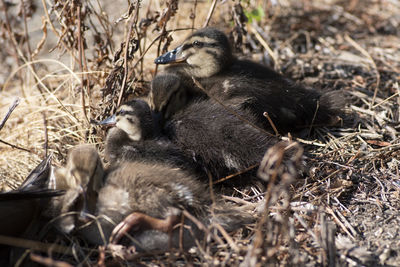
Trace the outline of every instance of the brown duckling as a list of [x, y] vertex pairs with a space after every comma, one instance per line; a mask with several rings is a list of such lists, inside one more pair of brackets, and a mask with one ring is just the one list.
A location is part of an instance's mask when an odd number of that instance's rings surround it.
[[[81, 177], [80, 181], [89, 181], [89, 184], [101, 184], [104, 179], [104, 184], [96, 195], [89, 192], [98, 188], [83, 185], [79, 187], [86, 189], [86, 195], [92, 198], [91, 202], [96, 204], [95, 210], [88, 218], [96, 218], [89, 224], [87, 220], [81, 221], [79, 217], [80, 212], [79, 207], [70, 205], [65, 211], [70, 210], [77, 211], [74, 221], [75, 232], [84, 237], [90, 243], [101, 246], [109, 241], [114, 244], [120, 241], [135, 245], [137, 251], [165, 250], [169, 248], [169, 243], [174, 247], [179, 247], [180, 234], [181, 228], [175, 226], [182, 221], [182, 214], [189, 212], [203, 224], [218, 223], [228, 231], [232, 231], [241, 227], [245, 223], [252, 221], [252, 217], [224, 202], [216, 195], [216, 207], [212, 215], [210, 209], [212, 202], [206, 193], [207, 189], [192, 176], [186, 172], [166, 165], [143, 162], [124, 162], [120, 164], [102, 172], [98, 171], [102, 165], [99, 156], [92, 156], [98, 153], [95, 148], [84, 147], [84, 149], [77, 147], [70, 152], [67, 168], [56, 174], [57, 180], [64, 180], [63, 184], [70, 184], [69, 179], [76, 181], [72, 174]], [[202, 238], [202, 233], [191, 220], [184, 218], [184, 224], [190, 226], [192, 230], [183, 229], [183, 247], [187, 248], [193, 245], [196, 238]], [[74, 156], [85, 157], [88, 161], [74, 160]], [[123, 239], [128, 232], [130, 236], [129, 240]]]
[[[193, 33], [177, 48], [155, 59], [155, 64], [172, 64], [165, 68], [165, 72], [179, 74], [183, 85], [180, 89], [196, 88], [191, 77], [197, 79], [209, 95], [216, 98], [227, 105], [248, 111], [255, 116], [259, 124], [270, 129], [271, 123], [262, 115], [266, 112], [280, 133], [297, 130], [312, 125], [327, 125], [340, 114], [343, 103], [340, 94], [330, 92], [326, 93], [321, 93], [315, 90], [308, 89], [265, 66], [251, 61], [238, 59], [233, 55], [228, 39], [225, 34], [215, 28], [203, 28]], [[164, 85], [159, 82], [159, 86]]]
[[167, 139], [161, 135], [158, 127], [156, 123], [157, 119], [153, 114], [148, 104], [144, 101], [140, 99], [134, 99], [120, 106], [114, 115], [106, 119], [98, 124], [115, 126], [108, 131], [105, 146], [105, 158], [112, 164], [116, 164], [125, 161], [136, 161], [138, 160], [155, 163], [163, 163], [189, 171], [196, 171], [196, 165], [191, 158], [188, 157]]
[[72, 149], [68, 156], [66, 167], [57, 169], [54, 173], [55, 185], [57, 189], [66, 191], [63, 197], [53, 199], [51, 210], [52, 216], [56, 216], [60, 214], [64, 214], [69, 211], [80, 211], [80, 213], [75, 214], [63, 215], [59, 221], [58, 226], [63, 232], [68, 233], [72, 231], [75, 227], [75, 222], [78, 217], [80, 221], [86, 221], [88, 214], [94, 214], [96, 210], [96, 201], [100, 190], [104, 184], [105, 172], [100, 158], [96, 150], [90, 145], [81, 145]]
[[[215, 179], [221, 178], [234, 173], [240, 172], [260, 162], [267, 148], [279, 142], [279, 138], [272, 136], [264, 131], [255, 126], [256, 121], [252, 115], [248, 110], [242, 110], [232, 107], [229, 112], [222, 106], [211, 99], [198, 99], [194, 101], [186, 101], [185, 96], [181, 94], [181, 83], [176, 74], [163, 74], [164, 80], [175, 80], [169, 83], [169, 87], [154, 86], [153, 81], [149, 95], [149, 101], [150, 105], [156, 113], [160, 113], [164, 119], [163, 130], [163, 134], [174, 144], [192, 158]], [[167, 113], [174, 108], [179, 111], [172, 113]], [[235, 113], [231, 113], [232, 109]]]

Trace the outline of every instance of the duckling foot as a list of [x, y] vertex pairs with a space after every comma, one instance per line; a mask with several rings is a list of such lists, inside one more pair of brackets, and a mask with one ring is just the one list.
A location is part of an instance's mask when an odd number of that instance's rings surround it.
[[169, 233], [173, 228], [176, 224], [180, 222], [180, 218], [179, 214], [173, 214], [164, 219], [158, 219], [140, 212], [134, 212], [129, 215], [120, 223], [115, 227], [111, 235], [110, 240], [110, 244], [117, 244], [121, 239], [125, 235], [129, 232], [133, 231], [138, 232], [136, 231], [151, 230], [157, 230], [165, 233]]

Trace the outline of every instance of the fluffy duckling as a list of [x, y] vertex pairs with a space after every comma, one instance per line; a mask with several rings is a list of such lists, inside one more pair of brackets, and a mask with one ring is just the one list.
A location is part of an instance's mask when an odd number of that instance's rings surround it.
[[55, 185], [57, 189], [66, 191], [65, 195], [52, 201], [52, 205], [51, 210], [52, 216], [56, 216], [60, 214], [64, 214], [70, 211], [80, 211], [79, 213], [75, 213], [62, 216], [57, 225], [60, 230], [66, 233], [71, 232], [75, 227], [76, 221], [83, 222], [87, 220], [87, 216], [96, 212], [96, 201], [100, 190], [103, 186], [105, 177], [105, 171], [100, 158], [96, 150], [90, 145], [80, 145], [71, 150], [68, 156], [66, 167], [57, 169], [54, 173]]
[[[234, 173], [240, 172], [259, 163], [268, 147], [278, 143], [279, 139], [254, 126], [256, 121], [249, 111], [233, 108], [229, 111], [219, 104], [209, 99], [198, 99], [191, 102], [186, 100], [187, 95], [181, 95], [181, 80], [174, 74], [162, 74], [163, 80], [175, 81], [169, 83], [169, 87], [157, 86], [160, 78], [156, 78], [156, 85], [153, 81], [149, 95], [149, 103], [154, 111], [164, 118], [163, 132], [169, 139], [173, 143], [193, 159], [215, 179], [221, 178]], [[172, 113], [168, 112], [174, 108], [178, 111]]]
[[[183, 238], [183, 247], [187, 248], [193, 245], [196, 238], [202, 238], [202, 231], [190, 220], [181, 216], [187, 211], [204, 224], [219, 223], [228, 231], [232, 231], [241, 227], [245, 223], [252, 221], [252, 217], [223, 202], [216, 196], [216, 207], [211, 216], [210, 207], [212, 202], [205, 192], [208, 190], [192, 176], [184, 171], [161, 164], [138, 162], [124, 162], [100, 173], [97, 168], [102, 165], [99, 156], [93, 157], [97, 152], [94, 147], [84, 147], [84, 149], [77, 147], [70, 152], [69, 159], [66, 170], [56, 173], [57, 180], [64, 180], [63, 184], [71, 184], [68, 179], [77, 180], [71, 174], [81, 177], [80, 181], [89, 181], [89, 184], [101, 184], [106, 177], [104, 184], [96, 195], [88, 192], [96, 188], [80, 185], [86, 189], [86, 195], [92, 197], [96, 207], [90, 218], [96, 218], [90, 223], [85, 219], [85, 226], [76, 215], [74, 223], [75, 230], [89, 242], [96, 245], [103, 245], [109, 241], [114, 244], [120, 241], [134, 245], [137, 251], [167, 250], [170, 244], [174, 247], [179, 247], [179, 240]], [[176, 226], [181, 222], [190, 226], [192, 230], [182, 229]], [[70, 205], [65, 211], [73, 210], [80, 214], [77, 206], [73, 207]], [[88, 161], [74, 160], [74, 156], [85, 157]], [[125, 239], [126, 234], [130, 235], [129, 241]], [[184, 236], [180, 236], [181, 229]]]
[[196, 171], [196, 166], [192, 159], [188, 157], [167, 139], [160, 135], [158, 127], [156, 123], [157, 119], [152, 112], [148, 104], [144, 101], [140, 99], [134, 99], [120, 106], [114, 115], [99, 123], [101, 125], [115, 126], [108, 131], [105, 146], [105, 158], [113, 165], [125, 161], [135, 161], [139, 160], [154, 163], [163, 163], [183, 169], [187, 170]]
[[[251, 61], [239, 59], [233, 56], [228, 39], [225, 34], [215, 28], [203, 28], [193, 33], [177, 48], [155, 59], [155, 64], [172, 64], [165, 69], [166, 72], [179, 74], [183, 85], [180, 89], [195, 88], [192, 77], [198, 80], [210, 96], [215, 97], [227, 105], [248, 111], [256, 116], [258, 124], [270, 129], [270, 122], [262, 115], [267, 112], [273, 123], [278, 129], [280, 133], [297, 130], [312, 125], [329, 124], [340, 112], [343, 102], [339, 95], [331, 92], [323, 94], [315, 90], [307, 89], [267, 67]], [[160, 82], [158, 86], [164, 86]]]

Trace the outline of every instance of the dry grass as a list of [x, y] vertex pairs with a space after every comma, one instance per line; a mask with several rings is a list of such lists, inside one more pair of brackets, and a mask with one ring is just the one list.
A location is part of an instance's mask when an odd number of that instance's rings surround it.
[[[255, 187], [239, 191], [228, 198], [259, 214], [258, 223], [245, 231], [205, 245], [187, 253], [180, 252], [149, 256], [138, 255], [133, 262], [149, 265], [203, 265], [283, 265], [296, 264], [319, 265], [397, 265], [400, 260], [400, 176], [399, 172], [400, 152], [399, 132], [400, 110], [400, 2], [396, 0], [338, 0], [300, 1], [280, 0], [275, 6], [274, 1], [246, 1], [241, 4], [246, 12], [261, 6], [266, 15], [247, 23], [242, 20], [240, 10], [230, 1], [218, 2], [209, 23], [231, 33], [237, 53], [274, 66], [278, 70], [309, 85], [323, 90], [334, 89], [348, 98], [348, 116], [341, 127], [318, 129], [298, 140], [304, 147], [304, 174], [297, 179], [291, 170], [300, 164], [294, 149], [285, 152], [292, 157], [285, 169], [277, 168], [277, 173], [281, 178], [280, 182], [271, 182], [266, 192], [259, 192]], [[154, 58], [190, 33], [192, 25], [198, 28], [205, 25], [212, 3], [203, 1], [179, 2], [178, 9], [173, 8], [177, 1], [169, 0], [165, 2], [142, 3], [139, 9], [134, 1], [129, 12], [128, 4], [121, 1], [120, 5], [109, 3], [103, 4], [84, 2], [81, 8], [69, 2], [60, 2], [52, 7], [47, 3], [49, 18], [46, 31], [40, 30], [40, 14], [46, 15], [42, 3], [36, 2], [37, 10], [26, 8], [16, 20], [19, 6], [11, 6], [0, 16], [8, 18], [2, 28], [2, 40], [0, 82], [1, 87], [0, 112], [3, 117], [16, 97], [20, 97], [20, 103], [0, 132], [0, 139], [19, 148], [0, 143], [0, 190], [15, 189], [47, 153], [53, 153], [55, 166], [64, 163], [68, 148], [80, 143], [96, 143], [101, 151], [104, 131], [91, 125], [89, 119], [99, 119], [111, 113], [119, 101], [146, 93], [149, 82], [157, 71], [153, 62]], [[74, 263], [88, 260], [80, 256], [66, 259]], [[79, 23], [88, 27], [85, 31], [79, 31], [75, 26]], [[274, 154], [285, 153], [278, 146]], [[42, 47], [41, 38], [45, 32], [46, 40]], [[196, 7], [196, 17], [189, 16]], [[123, 44], [127, 39], [130, 45], [126, 48]], [[37, 46], [40, 50], [38, 54], [33, 53]], [[23, 21], [28, 21], [26, 30]]]

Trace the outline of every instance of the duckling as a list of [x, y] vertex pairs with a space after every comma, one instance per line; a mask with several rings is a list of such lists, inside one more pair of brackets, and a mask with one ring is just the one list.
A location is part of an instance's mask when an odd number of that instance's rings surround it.
[[105, 177], [105, 172], [100, 158], [96, 150], [90, 145], [80, 145], [71, 150], [68, 156], [66, 167], [57, 169], [54, 173], [55, 185], [57, 189], [66, 191], [65, 195], [59, 198], [54, 199], [50, 209], [53, 217], [60, 214], [64, 214], [70, 210], [75, 211], [79, 209], [80, 213], [62, 216], [57, 226], [62, 232], [69, 233], [75, 228], [75, 222], [78, 220], [82, 222], [87, 220], [87, 215], [95, 213], [96, 207], [96, 200], [100, 190], [103, 186]]
[[[153, 80], [149, 95], [149, 103], [155, 113], [160, 113], [165, 122], [162, 127], [164, 135], [174, 144], [192, 158], [216, 180], [225, 176], [242, 171], [260, 162], [267, 148], [279, 142], [278, 138], [254, 126], [256, 122], [253, 115], [247, 110], [233, 109], [237, 114], [233, 114], [222, 106], [211, 99], [197, 99], [193, 101], [186, 101], [186, 95], [181, 93], [181, 80], [174, 74], [166, 73], [163, 77], [171, 76], [167, 80], [171, 80], [169, 88], [156, 85]], [[179, 110], [172, 113], [167, 112], [174, 109]]]
[[242, 60], [234, 57], [228, 39], [225, 34], [215, 28], [203, 28], [190, 35], [181, 45], [154, 60], [156, 64], [172, 64], [165, 68], [165, 72], [178, 74], [182, 81], [183, 86], [179, 89], [196, 88], [191, 77], [196, 79], [209, 95], [230, 106], [248, 111], [255, 116], [259, 125], [271, 129], [271, 123], [262, 115], [266, 112], [280, 133], [297, 130], [312, 125], [329, 124], [339, 114], [343, 104], [343, 100], [339, 94], [330, 92], [323, 94], [315, 90], [308, 89], [265, 66], [248, 60]]
[[193, 172], [200, 172], [192, 159], [188, 157], [174, 145], [160, 134], [160, 130], [156, 123], [157, 119], [150, 109], [149, 105], [143, 99], [134, 99], [120, 106], [114, 115], [106, 119], [99, 123], [101, 125], [115, 126], [108, 131], [105, 143], [105, 159], [112, 164], [117, 164], [123, 161], [134, 161], [139, 160], [156, 163], [163, 163]]
[[[150, 163], [138, 161], [132, 162], [122, 162], [102, 172], [97, 171], [97, 167], [103, 166], [99, 156], [93, 157], [97, 152], [94, 146], [90, 149], [77, 147], [72, 150], [69, 156], [71, 164], [67, 164], [67, 169], [56, 173], [57, 180], [65, 180], [60, 184], [74, 184], [67, 181], [68, 179], [77, 180], [69, 175], [73, 173], [72, 169], [76, 170], [75, 175], [82, 177], [81, 181], [89, 181], [89, 184], [101, 184], [105, 178], [105, 182], [97, 194], [89, 194], [93, 187], [80, 186], [87, 190], [86, 195], [91, 196], [96, 204], [95, 212], [91, 213], [91, 218], [96, 217], [90, 224], [85, 221], [85, 226], [76, 216], [74, 223], [76, 233], [82, 235], [90, 244], [101, 245], [110, 242], [115, 244], [120, 241], [135, 245], [137, 251], [167, 250], [169, 243], [174, 247], [179, 247], [180, 233], [181, 229], [175, 226], [181, 222], [190, 226], [192, 230], [183, 229], [183, 247], [187, 248], [193, 245], [196, 238], [202, 238], [202, 231], [192, 222], [187, 218], [182, 220], [182, 213], [189, 212], [203, 224], [218, 223], [228, 231], [235, 230], [254, 220], [251, 216], [222, 201], [219, 196], [215, 195], [217, 207], [212, 215], [210, 209], [212, 202], [207, 195], [205, 186], [187, 172], [161, 164]], [[72, 160], [75, 156], [86, 158], [86, 162], [79, 160]], [[131, 236], [130, 240], [121, 240], [128, 232]], [[69, 210], [80, 211], [70, 205], [65, 211]]]

